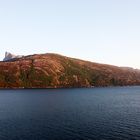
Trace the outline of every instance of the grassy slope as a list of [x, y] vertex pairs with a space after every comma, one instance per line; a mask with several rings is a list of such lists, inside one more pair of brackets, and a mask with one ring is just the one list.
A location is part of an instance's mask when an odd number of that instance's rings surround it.
[[20, 87], [31, 88], [47, 88], [68, 87], [80, 87], [101, 86], [113, 86], [122, 85], [120, 86], [127, 85], [140, 85], [140, 71], [138, 70], [130, 69], [126, 68], [122, 68], [114, 66], [101, 64], [70, 58], [63, 56], [55, 54], [44, 54], [40, 55], [37, 55], [27, 56], [23, 58], [7, 62], [0, 62], [0, 87], [3, 88], [16, 88]]

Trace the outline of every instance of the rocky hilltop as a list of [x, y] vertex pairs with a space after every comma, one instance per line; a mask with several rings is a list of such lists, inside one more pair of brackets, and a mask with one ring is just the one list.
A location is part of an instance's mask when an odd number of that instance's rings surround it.
[[23, 55], [15, 55], [11, 53], [7, 52], [5, 52], [5, 59], [4, 57], [3, 61], [9, 61], [9, 60], [23, 57]]
[[140, 85], [140, 70], [133, 69], [108, 65], [95, 63], [67, 57], [56, 54], [37, 54], [35, 55], [26, 56], [22, 57], [13, 59], [8, 59], [8, 61], [0, 62], [0, 88], [56, 88], [79, 87], [83, 87], [104, 86], [115, 86], [136, 85]]

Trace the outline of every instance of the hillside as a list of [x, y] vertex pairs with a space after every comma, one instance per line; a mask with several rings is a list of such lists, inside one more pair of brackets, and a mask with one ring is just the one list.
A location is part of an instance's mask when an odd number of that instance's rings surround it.
[[80, 87], [103, 86], [114, 86], [135, 85], [140, 85], [140, 70], [131, 69], [131, 68], [120, 67], [102, 64], [94, 63], [77, 59], [67, 57], [56, 54], [35, 54], [37, 55], [32, 55], [3, 62], [0, 62], [0, 88], [57, 88], [76, 87]]

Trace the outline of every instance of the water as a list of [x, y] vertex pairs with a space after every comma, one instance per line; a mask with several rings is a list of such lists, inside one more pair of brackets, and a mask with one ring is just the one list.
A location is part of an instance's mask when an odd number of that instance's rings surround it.
[[95, 140], [104, 140], [121, 139], [125, 140], [134, 139], [140, 140], [140, 87], [113, 87], [111, 88], [71, 89], [53, 89], [47, 90], [43, 89], [37, 90], [0, 90], [0, 140]]

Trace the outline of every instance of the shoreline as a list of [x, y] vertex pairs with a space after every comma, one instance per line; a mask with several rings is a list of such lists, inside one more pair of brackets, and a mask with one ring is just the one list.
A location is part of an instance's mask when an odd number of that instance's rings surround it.
[[35, 88], [37, 87], [29, 88], [20, 87], [12, 88], [14, 87], [10, 88], [0, 88], [0, 90], [48, 90], [63, 89], [88, 89], [103, 88], [112, 88], [123, 87], [121, 88], [126, 87], [140, 87], [140, 85], [127, 85], [123, 86], [93, 86], [89, 87], [91, 86], [87, 87], [59, 87], [53, 88], [55, 87], [41, 88]]

